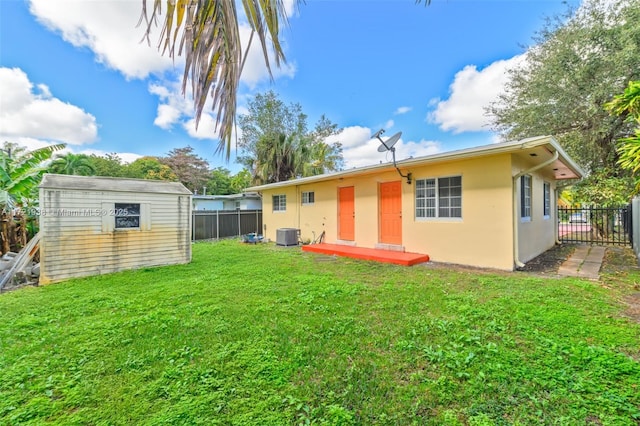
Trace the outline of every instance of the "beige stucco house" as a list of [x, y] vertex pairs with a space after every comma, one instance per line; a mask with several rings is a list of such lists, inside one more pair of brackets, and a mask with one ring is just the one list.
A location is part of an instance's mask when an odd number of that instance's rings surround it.
[[558, 182], [582, 178], [583, 172], [551, 136], [543, 136], [524, 140], [494, 144], [399, 161], [396, 169], [392, 162], [249, 188], [262, 194], [264, 236], [274, 241], [279, 228], [298, 228], [302, 240], [313, 240], [324, 231], [326, 243], [428, 254], [432, 261], [508, 270], [513, 270], [553, 246], [557, 240], [556, 203]]

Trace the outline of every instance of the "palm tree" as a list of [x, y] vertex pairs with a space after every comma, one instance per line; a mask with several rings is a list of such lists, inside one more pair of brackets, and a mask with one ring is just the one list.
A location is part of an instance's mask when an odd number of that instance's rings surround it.
[[14, 221], [15, 207], [28, 207], [36, 204], [38, 188], [42, 176], [46, 170], [45, 162], [50, 159], [54, 152], [64, 148], [64, 144], [54, 145], [28, 152], [15, 144], [5, 142], [0, 152], [0, 255], [3, 255], [13, 247], [23, 247], [27, 240], [26, 229], [29, 228], [28, 221], [34, 222], [35, 217], [30, 209], [26, 210], [26, 214], [18, 212], [21, 232], [15, 232], [17, 226]]
[[52, 145], [31, 151], [27, 151], [23, 148], [20, 148], [16, 145], [5, 142], [4, 147], [0, 152], [0, 189], [0, 208], [13, 208], [19, 205], [26, 205], [37, 197], [37, 188], [41, 180], [42, 176], [47, 170], [45, 162], [51, 158], [54, 152], [58, 151], [64, 148], [65, 144]]
[[[254, 36], [257, 35], [264, 55], [265, 64], [271, 75], [271, 67], [268, 55], [267, 40], [273, 49], [276, 67], [286, 60], [279, 39], [281, 23], [288, 23], [283, 0], [242, 0], [245, 15], [252, 32], [247, 47], [243, 50], [241, 44], [236, 2], [231, 0], [154, 0], [150, 15], [147, 6], [148, 0], [142, 0], [142, 12], [139, 23], [144, 22], [146, 27], [145, 38], [150, 44], [150, 34], [162, 11], [162, 4], [166, 5], [167, 10], [162, 27], [158, 47], [172, 59], [184, 53], [185, 59], [182, 88], [184, 94], [189, 79], [191, 80], [197, 126], [209, 92], [211, 92], [213, 110], [217, 111], [216, 122], [219, 129], [219, 143], [216, 152], [224, 152], [228, 161], [230, 156], [232, 131], [235, 125], [236, 109], [236, 95], [242, 70]], [[429, 4], [432, 0], [424, 0], [425, 4]], [[301, 0], [295, 0], [297, 5]]]
[[[283, 0], [243, 0], [244, 11], [251, 30], [248, 48], [242, 50], [236, 2], [232, 1], [206, 0], [178, 0], [165, 2], [160, 0], [154, 0], [150, 17], [147, 8], [147, 0], [142, 0], [142, 12], [140, 23], [144, 20], [146, 27], [145, 38], [149, 41], [151, 31], [162, 11], [162, 5], [166, 4], [167, 9], [160, 37], [159, 47], [173, 59], [184, 52], [185, 60], [182, 89], [184, 94], [188, 79], [191, 78], [197, 126], [208, 95], [211, 91], [213, 107], [217, 112], [216, 120], [219, 127], [219, 144], [216, 152], [226, 151], [226, 158], [229, 159], [231, 146], [231, 132], [235, 123], [236, 109], [236, 95], [243, 66], [253, 38], [257, 34], [263, 51], [265, 62], [270, 74], [271, 70], [267, 46], [268, 38], [275, 54], [274, 59], [277, 66], [286, 59], [279, 39], [280, 23], [287, 21]], [[176, 52], [176, 43], [179, 48]]]
[[90, 158], [87, 155], [68, 153], [53, 160], [49, 167], [49, 171], [53, 173], [69, 175], [74, 175], [89, 176], [95, 174], [95, 168], [92, 163]]

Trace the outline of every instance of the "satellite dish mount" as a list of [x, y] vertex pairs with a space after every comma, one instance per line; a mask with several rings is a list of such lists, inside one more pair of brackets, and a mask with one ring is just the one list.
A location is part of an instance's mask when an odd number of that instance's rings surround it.
[[380, 137], [385, 131], [384, 129], [381, 129], [372, 136], [378, 139], [381, 144], [378, 148], [378, 152], [382, 152], [391, 151], [392, 154], [393, 164], [400, 176], [407, 179], [407, 183], [411, 185], [412, 179], [412, 174], [408, 172], [405, 176], [396, 165], [395, 150], [394, 146], [401, 137], [402, 132], [398, 132], [389, 138], [385, 141]]

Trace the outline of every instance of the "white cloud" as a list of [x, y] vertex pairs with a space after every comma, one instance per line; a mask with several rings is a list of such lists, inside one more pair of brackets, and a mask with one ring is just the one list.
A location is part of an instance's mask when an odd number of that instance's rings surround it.
[[479, 71], [475, 65], [469, 65], [465, 67], [455, 75], [454, 80], [449, 89], [450, 93], [449, 98], [445, 100], [436, 99], [429, 102], [436, 108], [428, 116], [429, 121], [438, 124], [442, 130], [458, 133], [469, 131], [477, 131], [488, 130], [487, 126], [490, 124], [490, 118], [484, 110], [497, 99], [498, 95], [503, 92], [508, 79], [507, 69], [521, 65], [525, 59], [524, 53], [507, 60], [499, 60]]
[[[94, 52], [98, 61], [130, 78], [144, 78], [153, 73], [157, 74], [174, 68], [174, 62], [167, 54], [162, 55], [158, 48], [158, 39], [166, 12], [164, 7], [156, 30], [150, 34], [150, 44], [142, 40], [146, 29], [144, 22], [137, 26], [142, 11], [141, 0], [87, 0], [81, 1], [59, 0], [30, 0], [30, 11], [41, 23], [51, 30], [60, 33], [64, 40], [78, 47], [86, 47]], [[269, 78], [260, 44], [255, 36], [240, 80], [251, 87]], [[286, 76], [292, 77], [295, 73], [295, 65], [283, 64], [281, 68], [271, 67], [275, 78]], [[247, 24], [240, 24], [241, 45], [246, 49], [251, 31]], [[294, 1], [286, 0], [285, 9], [288, 15], [293, 13]], [[183, 57], [176, 57], [175, 68], [180, 69], [183, 65]], [[270, 63], [274, 64], [272, 50], [269, 51]], [[148, 12], [151, 13], [152, 2], [148, 2]]]
[[[241, 81], [251, 88], [255, 88], [257, 84], [270, 78], [268, 70], [266, 66], [262, 49], [257, 37], [254, 37], [241, 75]], [[285, 77], [293, 78], [296, 72], [296, 68], [294, 64], [288, 63], [281, 63], [279, 68], [275, 64], [275, 57], [273, 53], [273, 49], [268, 48], [268, 55], [274, 79]], [[241, 42], [244, 50], [246, 49], [250, 36], [251, 30], [248, 25], [241, 25], [240, 30]]]
[[407, 106], [404, 106], [397, 108], [393, 115], [400, 115], [405, 114], [411, 111], [412, 109], [412, 108]]
[[97, 138], [97, 124], [94, 116], [75, 106], [53, 97], [48, 87], [42, 84], [34, 85], [23, 71], [17, 68], [0, 68], [0, 134], [5, 140], [14, 140], [18, 139], [29, 140], [40, 139], [78, 145], [94, 142]]
[[[360, 167], [393, 161], [390, 153], [382, 153], [378, 152], [378, 148], [381, 144], [377, 138], [372, 138], [373, 134], [370, 128], [358, 126], [351, 126], [343, 129], [339, 134], [331, 136], [325, 140], [328, 143], [340, 142], [343, 147], [343, 155], [345, 162], [345, 168]], [[434, 154], [441, 151], [439, 142], [422, 140], [418, 142], [410, 141], [406, 142], [401, 139], [395, 144], [397, 160]], [[382, 137], [386, 141], [389, 137]]]
[[[184, 64], [182, 57], [176, 58], [176, 65], [166, 54], [162, 55], [157, 48], [160, 26], [150, 36], [151, 47], [146, 41], [141, 42], [145, 32], [144, 23], [137, 27], [142, 8], [140, 0], [87, 0], [81, 1], [59, 0], [30, 0], [30, 11], [41, 23], [51, 30], [60, 34], [63, 39], [75, 46], [88, 48], [94, 52], [97, 61], [120, 72], [127, 78], [146, 78], [153, 73], [160, 82], [150, 84], [149, 91], [160, 99], [154, 124], [167, 131], [177, 124], [188, 129], [198, 137], [211, 138], [209, 120], [212, 116], [206, 117], [206, 111], [211, 111], [211, 104], [209, 100], [201, 119], [201, 125], [205, 124], [207, 129], [195, 131], [193, 124], [194, 111], [190, 84], [187, 85], [187, 94], [182, 94], [182, 72], [164, 74], [164, 71], [171, 70], [181, 71]], [[251, 89], [270, 78], [260, 43], [254, 37], [240, 80]], [[288, 63], [276, 68], [272, 48], [268, 52], [274, 78], [293, 77], [296, 71], [295, 65]], [[246, 23], [240, 25], [240, 34], [242, 46], [246, 49], [250, 35], [250, 28]], [[291, 16], [295, 11], [295, 0], [285, 0], [284, 6], [287, 16]], [[160, 23], [166, 14], [166, 8], [163, 8], [164, 14], [160, 16]], [[152, 2], [148, 2], [148, 8], [152, 7]], [[243, 8], [237, 10], [242, 14]]]
[[156, 32], [151, 34], [151, 46], [146, 42], [141, 42], [145, 29], [143, 25], [136, 27], [143, 8], [140, 0], [122, 0], [114, 1], [92, 0], [77, 1], [61, 0], [30, 0], [30, 11], [41, 23], [51, 30], [60, 33], [64, 40], [78, 47], [87, 47], [95, 53], [98, 61], [113, 69], [120, 71], [128, 78], [144, 78], [150, 73], [173, 68], [173, 61], [167, 56], [162, 56], [157, 48], [157, 38], [160, 32], [160, 27]]
[[218, 129], [216, 129], [216, 125], [214, 117], [211, 114], [203, 112], [199, 123], [196, 130], [196, 121], [194, 117], [182, 124], [184, 128], [191, 137], [199, 139], [203, 139], [218, 140]]

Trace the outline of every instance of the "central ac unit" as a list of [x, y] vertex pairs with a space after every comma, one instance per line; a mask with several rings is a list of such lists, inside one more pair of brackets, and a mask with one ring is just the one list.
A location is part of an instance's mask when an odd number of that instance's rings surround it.
[[277, 232], [276, 239], [276, 244], [283, 246], [289, 246], [298, 245], [298, 238], [299, 230], [295, 228], [280, 228], [275, 231]]

